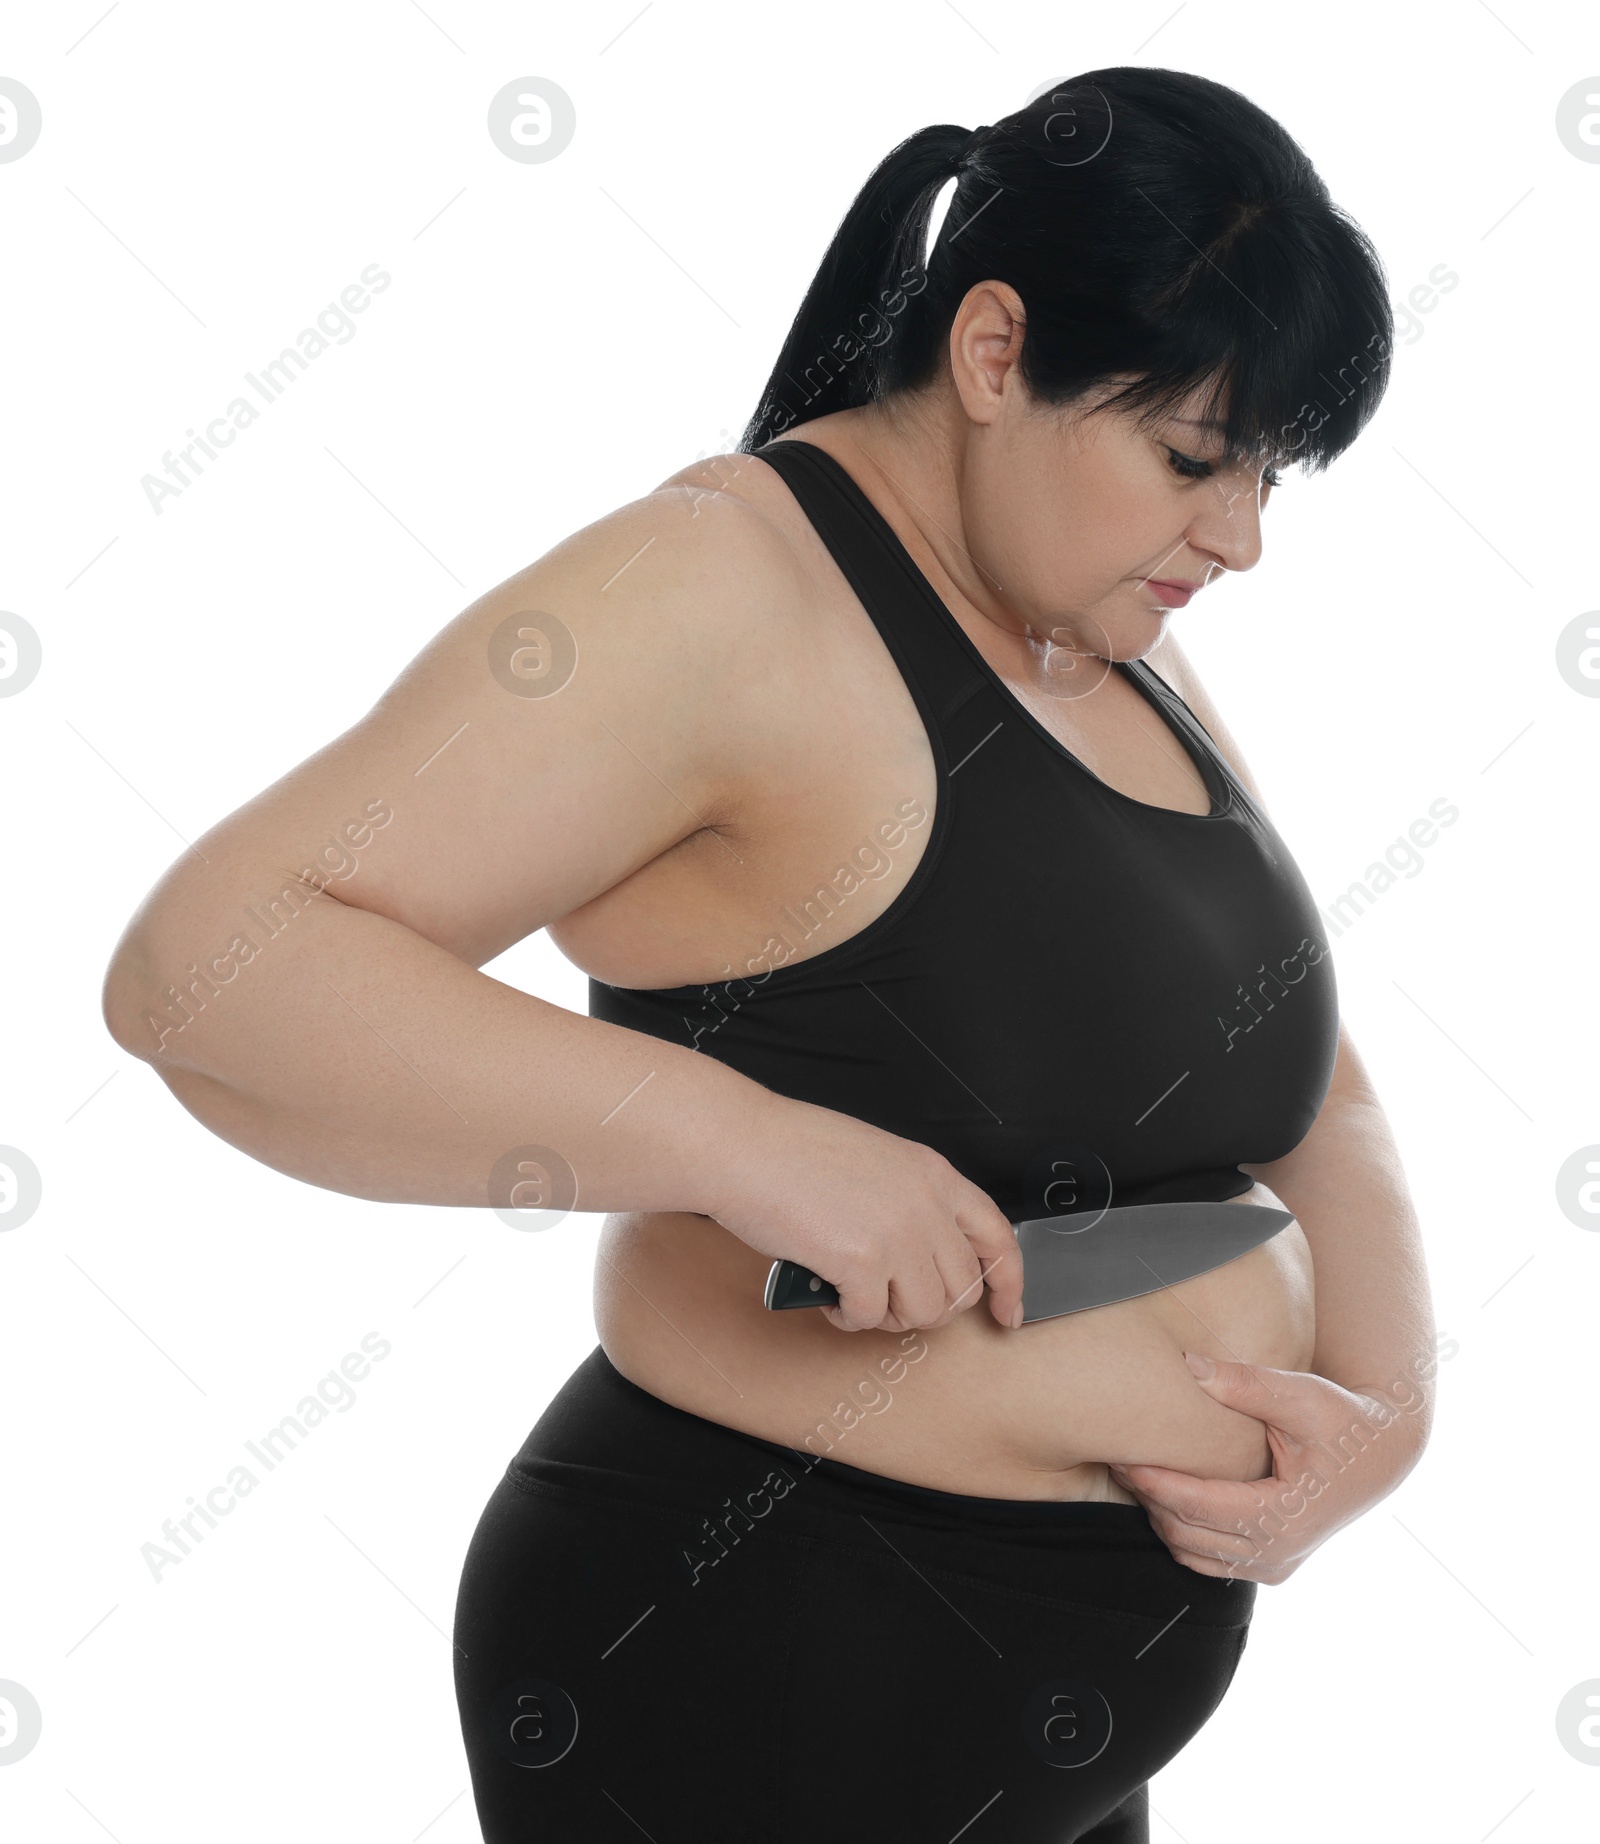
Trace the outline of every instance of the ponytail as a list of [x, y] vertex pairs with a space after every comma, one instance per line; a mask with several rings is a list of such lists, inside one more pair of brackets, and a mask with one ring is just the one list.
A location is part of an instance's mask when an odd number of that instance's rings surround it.
[[795, 318], [757, 410], [741, 437], [739, 452], [750, 452], [789, 428], [819, 416], [872, 402], [883, 392], [882, 356], [910, 302], [925, 289], [927, 278], [922, 259], [932, 205], [942, 185], [955, 175], [975, 133], [952, 124], [924, 127], [895, 147], [872, 173], [841, 222]]

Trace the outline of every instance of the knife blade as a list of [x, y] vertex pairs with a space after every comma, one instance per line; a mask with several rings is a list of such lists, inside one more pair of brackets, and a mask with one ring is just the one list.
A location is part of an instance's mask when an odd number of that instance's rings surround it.
[[[1023, 1260], [1025, 1324], [1149, 1293], [1221, 1266], [1271, 1239], [1296, 1219], [1288, 1210], [1223, 1200], [1135, 1204], [1026, 1220], [1013, 1225]], [[838, 1291], [824, 1279], [790, 1260], [778, 1259], [768, 1272], [763, 1304], [772, 1311], [839, 1303]]]

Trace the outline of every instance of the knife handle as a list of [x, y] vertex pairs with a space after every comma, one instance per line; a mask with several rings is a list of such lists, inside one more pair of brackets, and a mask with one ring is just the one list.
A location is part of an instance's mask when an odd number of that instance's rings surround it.
[[785, 1259], [774, 1260], [767, 1278], [764, 1297], [765, 1308], [772, 1310], [784, 1310], [825, 1305], [838, 1305], [840, 1297], [835, 1287], [804, 1267]]

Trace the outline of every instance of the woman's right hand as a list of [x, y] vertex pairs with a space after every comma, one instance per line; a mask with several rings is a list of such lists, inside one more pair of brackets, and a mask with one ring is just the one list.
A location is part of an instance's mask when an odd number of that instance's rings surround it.
[[994, 1201], [933, 1149], [832, 1110], [766, 1092], [743, 1124], [745, 1142], [733, 1157], [716, 1207], [706, 1213], [757, 1252], [808, 1266], [838, 1290], [840, 1304], [820, 1308], [838, 1329], [900, 1331], [944, 1325], [988, 1293], [990, 1311], [1002, 1327], [1021, 1323], [1022, 1263], [1014, 1229]]

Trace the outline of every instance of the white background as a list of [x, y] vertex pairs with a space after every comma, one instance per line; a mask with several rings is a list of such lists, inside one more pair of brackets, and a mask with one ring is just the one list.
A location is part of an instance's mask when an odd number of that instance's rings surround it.
[[[1, 707], [8, 1024], [0, 1132], [43, 1171], [43, 1207], [0, 1241], [5, 1596], [0, 1667], [43, 1707], [43, 1739], [0, 1775], [0, 1817], [18, 1839], [477, 1839], [450, 1675], [450, 1611], [469, 1534], [509, 1455], [594, 1338], [588, 1287], [597, 1217], [524, 1236], [484, 1211], [370, 1204], [283, 1177], [203, 1130], [103, 1029], [99, 982], [126, 917], [188, 841], [358, 719], [423, 643], [474, 597], [697, 456], [735, 443], [835, 225], [875, 162], [922, 124], [992, 122], [1050, 80], [1115, 63], [1162, 63], [1236, 86], [1286, 124], [1381, 251], [1397, 303], [1441, 263], [1460, 279], [1414, 327], [1377, 420], [1329, 474], [1274, 496], [1263, 563], [1174, 620], [1320, 901], [1331, 902], [1442, 796], [1461, 816], [1333, 946], [1344, 1013], [1388, 1106], [1421, 1214], [1445, 1351], [1433, 1444], [1403, 1487], [1260, 1600], [1245, 1662], [1218, 1714], [1152, 1786], [1155, 1839], [1574, 1841], [1591, 1836], [1600, 1774], [1559, 1745], [1557, 1703], [1600, 1670], [1594, 1600], [1593, 1321], [1600, 1238], [1557, 1207], [1557, 1168], [1600, 1136], [1592, 1069], [1596, 701], [1557, 674], [1557, 634], [1600, 601], [1593, 525], [1598, 166], [1573, 157], [1554, 132], [1557, 99], [1600, 67], [1576, 7], [1466, 4], [846, 4], [526, 8], [474, 0], [253, 7], [88, 3], [12, 14], [0, 66], [41, 100], [43, 136], [1, 174], [5, 424], [0, 601], [43, 635], [44, 671]], [[158, 517], [139, 484], [372, 262], [394, 278], [357, 325]], [[392, 1344], [356, 1396], [157, 1584], [140, 1552], [373, 1330]], [[526, 74], [561, 84], [578, 111], [572, 145], [549, 164], [513, 164], [485, 133], [489, 97]], [[581, 1012], [583, 977], [537, 936], [487, 970]]]

